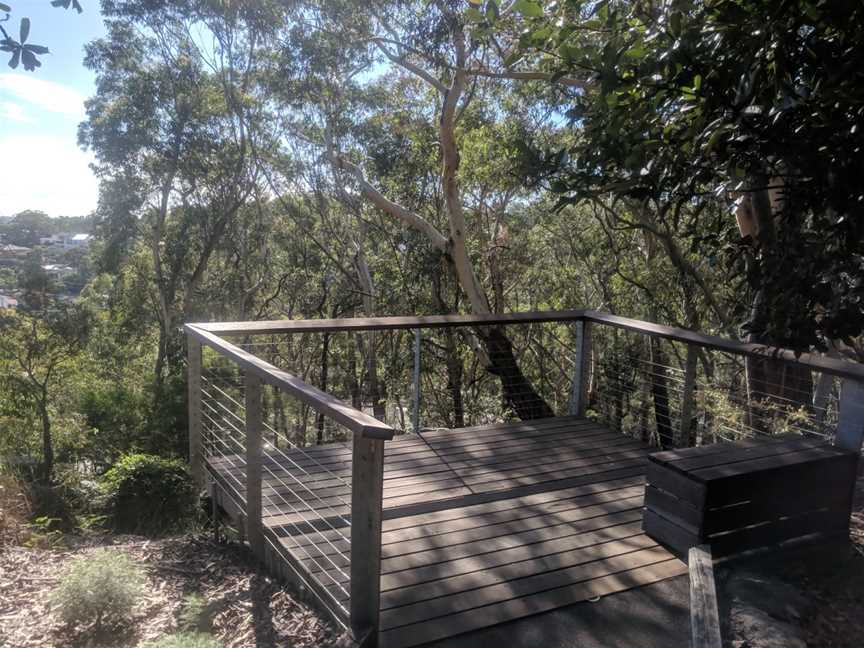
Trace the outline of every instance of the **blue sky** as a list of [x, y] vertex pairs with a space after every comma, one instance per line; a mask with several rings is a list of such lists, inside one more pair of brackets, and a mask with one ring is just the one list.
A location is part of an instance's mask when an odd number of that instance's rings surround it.
[[3, 0], [14, 9], [10, 20], [2, 26], [17, 39], [19, 20], [25, 16], [32, 20], [29, 42], [50, 47], [51, 53], [41, 57], [42, 67], [35, 72], [25, 72], [22, 67], [14, 70], [8, 67], [8, 54], [0, 53], [0, 154], [0, 215], [10, 215], [25, 209], [40, 209], [52, 216], [87, 214], [95, 208], [98, 196], [98, 184], [87, 166], [93, 157], [77, 146], [77, 126], [84, 117], [83, 101], [94, 93], [94, 76], [82, 65], [84, 43], [104, 35], [98, 0], [80, 0], [84, 13], [50, 7], [50, 0]]

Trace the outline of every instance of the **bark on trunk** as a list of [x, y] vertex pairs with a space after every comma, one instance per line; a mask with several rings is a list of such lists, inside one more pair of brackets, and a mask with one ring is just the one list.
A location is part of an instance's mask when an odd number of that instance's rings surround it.
[[42, 428], [42, 451], [43, 457], [41, 477], [46, 484], [50, 483], [53, 477], [54, 459], [53, 441], [52, 437], [50, 419], [47, 407], [47, 394], [43, 394], [43, 399], [38, 408], [41, 420]]
[[651, 358], [651, 366], [649, 370], [653, 375], [651, 379], [651, 387], [659, 448], [666, 448], [672, 445], [673, 433], [670, 414], [666, 369], [667, 364], [666, 357], [660, 346], [660, 341], [655, 338], [651, 338], [650, 346]]
[[477, 332], [486, 350], [490, 363], [488, 371], [499, 378], [501, 382], [504, 400], [522, 420], [527, 420], [554, 416], [554, 413], [547, 403], [536, 391], [532, 384], [524, 375], [516, 360], [511, 342], [500, 326], [480, 327]]
[[[487, 296], [476, 273], [466, 245], [467, 227], [458, 178], [460, 159], [456, 135], [456, 125], [460, 116], [460, 102], [466, 86], [466, 39], [459, 17], [452, 16], [452, 38], [456, 62], [449, 87], [401, 59], [397, 62], [430, 83], [443, 97], [438, 134], [442, 161], [441, 183], [449, 222], [449, 238], [445, 236], [428, 221], [403, 206], [391, 201], [366, 180], [360, 168], [336, 152], [327, 128], [325, 134], [328, 153], [334, 168], [350, 173], [358, 184], [361, 194], [386, 213], [425, 235], [431, 244], [451, 262], [459, 284], [466, 296], [474, 314], [489, 314], [491, 310]], [[509, 340], [500, 328], [494, 327], [478, 333], [488, 358], [488, 371], [500, 378], [505, 401], [521, 419], [529, 419], [554, 415], [551, 409], [526, 378], [519, 367]], [[463, 100], [461, 107], [463, 111], [467, 104]]]
[[462, 394], [463, 378], [463, 368], [462, 359], [459, 357], [455, 337], [452, 331], [448, 329], [445, 333], [446, 346], [447, 352], [447, 374], [448, 380], [447, 387], [451, 394], [453, 417], [452, 427], [457, 428], [465, 427], [464, 406]]

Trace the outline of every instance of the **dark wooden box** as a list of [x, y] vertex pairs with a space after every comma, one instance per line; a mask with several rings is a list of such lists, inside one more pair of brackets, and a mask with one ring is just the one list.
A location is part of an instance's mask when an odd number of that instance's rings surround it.
[[785, 435], [750, 439], [738, 442], [659, 452], [649, 456], [643, 526], [648, 535], [682, 554], [695, 545], [710, 544], [714, 555], [727, 555], [815, 533], [838, 535], [847, 534], [859, 454], [832, 446], [823, 440]]

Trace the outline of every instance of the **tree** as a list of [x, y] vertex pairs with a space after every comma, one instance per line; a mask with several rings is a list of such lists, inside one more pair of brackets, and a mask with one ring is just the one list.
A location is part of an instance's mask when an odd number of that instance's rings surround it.
[[[470, 249], [470, 228], [460, 176], [460, 126], [471, 103], [482, 93], [483, 79], [550, 79], [552, 75], [537, 71], [491, 71], [487, 64], [488, 52], [466, 33], [466, 17], [456, 3], [427, 2], [421, 15], [400, 3], [375, 3], [367, 7], [339, 10], [327, 3], [308, 3], [310, 32], [293, 31], [293, 50], [309, 54], [296, 74], [319, 79], [313, 91], [318, 94], [323, 123], [317, 137], [324, 139], [327, 154], [340, 182], [350, 186], [375, 208], [426, 238], [427, 243], [446, 259], [473, 313], [488, 314], [493, 309]], [[367, 175], [371, 170], [357, 132], [349, 132], [354, 78], [377, 58], [426, 85], [428, 100], [420, 113], [435, 129], [442, 202], [446, 220], [443, 229], [420, 212], [400, 202]], [[509, 339], [501, 327], [484, 327], [477, 330], [478, 352], [484, 357], [489, 370], [500, 378], [505, 398], [520, 417], [527, 418], [551, 415], [551, 410], [521, 372]], [[560, 85], [576, 84], [575, 80], [561, 76]], [[350, 194], [341, 190], [342, 199]]]
[[14, 215], [0, 230], [3, 234], [4, 242], [24, 247], [34, 247], [40, 244], [40, 238], [49, 236], [55, 232], [55, 225], [52, 219], [44, 212], [37, 210], [25, 210]]
[[36, 411], [41, 427], [42, 462], [41, 477], [47, 484], [53, 477], [55, 454], [52, 426], [52, 409], [56, 391], [63, 383], [69, 370], [78, 356], [87, 338], [90, 326], [90, 314], [85, 308], [74, 307], [56, 308], [42, 316], [24, 311], [0, 311], [0, 358], [5, 366], [3, 381], [7, 390], [16, 394]]
[[[864, 9], [856, 2], [723, 1], [700, 3], [683, 0], [666, 4], [565, 1], [546, 11], [535, 11], [522, 21], [521, 53], [549, 61], [560, 74], [587, 74], [591, 84], [569, 104], [567, 115], [575, 132], [570, 145], [549, 158], [550, 185], [567, 202], [610, 195], [634, 205], [655, 205], [649, 217], [660, 235], [674, 234], [683, 221], [694, 234], [693, 244], [704, 254], [727, 260], [730, 275], [742, 278], [749, 297], [735, 313], [751, 340], [800, 348], [826, 348], [839, 339], [850, 343], [864, 328], [861, 294], [864, 278], [860, 184], [864, 158], [860, 153], [864, 115], [860, 57]], [[727, 211], [736, 202], [736, 220], [705, 218], [713, 204]]]
[[[154, 6], [128, 2], [109, 2], [102, 8], [108, 24], [108, 36], [87, 46], [86, 65], [97, 73], [97, 95], [86, 102], [88, 120], [81, 125], [79, 141], [93, 150], [97, 156], [96, 173], [102, 179], [98, 228], [109, 236], [110, 267], [118, 265], [118, 257], [140, 245], [149, 251], [149, 270], [152, 274], [152, 303], [159, 330], [158, 351], [153, 369], [157, 388], [175, 367], [180, 347], [177, 325], [195, 312], [195, 298], [211, 258], [240, 209], [255, 190], [256, 176], [248, 162], [251, 138], [244, 113], [256, 67], [260, 19], [254, 11], [209, 12], [210, 4], [193, 2]], [[203, 20], [215, 40], [215, 51], [205, 55], [192, 32]]]

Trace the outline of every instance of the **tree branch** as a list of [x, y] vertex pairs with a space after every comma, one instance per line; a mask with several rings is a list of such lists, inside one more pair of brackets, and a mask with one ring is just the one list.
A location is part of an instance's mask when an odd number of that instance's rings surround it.
[[358, 185], [363, 196], [384, 212], [401, 221], [406, 225], [424, 234], [434, 247], [443, 253], [449, 253], [449, 241], [429, 222], [415, 213], [385, 197], [380, 191], [367, 181], [360, 168], [331, 149], [329, 153], [331, 161], [335, 168], [346, 172], [351, 175]]
[[375, 38], [371, 40], [381, 52], [391, 61], [417, 76], [431, 85], [437, 90], [443, 94], [447, 92], [447, 87], [425, 70], [401, 57], [396, 55], [391, 52], [384, 46], [381, 38]]
[[536, 80], [543, 80], [562, 85], [582, 89], [584, 90], [587, 86], [587, 82], [571, 77], [564, 76], [556, 78], [550, 73], [535, 71], [515, 71], [507, 70], [500, 72], [496, 72], [483, 68], [469, 68], [462, 71], [469, 76], [476, 76], [495, 79], [505, 79], [525, 81]]

